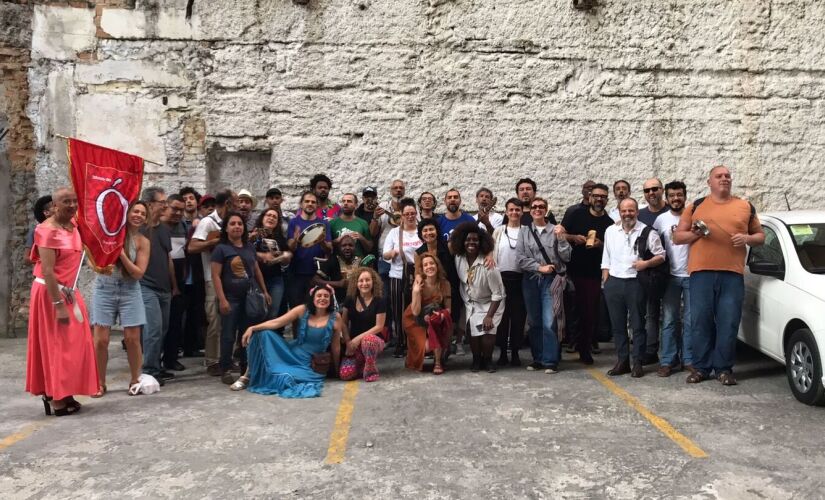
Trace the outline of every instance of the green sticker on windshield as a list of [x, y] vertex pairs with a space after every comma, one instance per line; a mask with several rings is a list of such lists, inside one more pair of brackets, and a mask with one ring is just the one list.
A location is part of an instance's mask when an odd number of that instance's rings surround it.
[[812, 229], [810, 225], [794, 225], [790, 227], [793, 236], [809, 236], [814, 234]]

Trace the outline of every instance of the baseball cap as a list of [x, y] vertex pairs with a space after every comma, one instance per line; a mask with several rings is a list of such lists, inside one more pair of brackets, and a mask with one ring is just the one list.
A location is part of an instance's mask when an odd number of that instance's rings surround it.
[[362, 194], [364, 196], [377, 196], [377, 191], [376, 187], [372, 186], [368, 186], [363, 189]]
[[209, 203], [215, 204], [216, 202], [215, 197], [211, 194], [204, 194], [201, 198], [198, 206], [202, 206]]
[[276, 187], [272, 187], [274, 188], [271, 188], [266, 192], [265, 197], [270, 198], [272, 198], [276, 196], [282, 196], [282, 193], [280, 189]]

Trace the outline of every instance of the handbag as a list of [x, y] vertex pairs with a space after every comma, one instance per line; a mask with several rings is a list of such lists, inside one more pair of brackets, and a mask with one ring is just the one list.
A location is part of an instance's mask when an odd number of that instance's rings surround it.
[[254, 323], [262, 321], [266, 316], [268, 309], [264, 295], [257, 284], [253, 282], [247, 291], [245, 303], [245, 312], [248, 323]]
[[324, 375], [328, 373], [331, 364], [332, 358], [331, 353], [327, 352], [318, 353], [312, 354], [311, 363], [311, 369], [317, 373]]
[[245, 314], [248, 323], [253, 324], [264, 320], [268, 311], [268, 307], [266, 303], [265, 295], [260, 289], [255, 279], [255, 274], [248, 269], [245, 261], [243, 262], [250, 280], [250, 285], [247, 291], [245, 301]]
[[407, 260], [403, 244], [403, 227], [399, 226], [398, 228], [399, 232], [399, 240], [400, 254], [402, 262], [402, 289], [406, 303], [411, 301], [412, 290], [413, 280], [414, 282], [415, 268], [414, 263], [409, 263]]
[[[661, 299], [665, 292], [670, 277], [669, 266], [665, 257], [665, 262], [657, 266], [645, 269], [637, 272], [637, 278], [639, 283], [649, 298], [654, 300]], [[640, 235], [635, 242], [637, 254], [641, 259], [648, 260], [653, 258], [653, 254], [648, 247], [648, 241], [649, 235], [652, 230], [652, 226], [646, 226], [642, 231]]]

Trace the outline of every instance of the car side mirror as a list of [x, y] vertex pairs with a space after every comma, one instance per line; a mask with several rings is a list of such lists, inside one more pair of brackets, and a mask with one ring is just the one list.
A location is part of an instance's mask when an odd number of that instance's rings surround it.
[[756, 274], [770, 276], [780, 279], [784, 279], [785, 271], [783, 266], [776, 263], [765, 261], [752, 261], [748, 266], [751, 273]]

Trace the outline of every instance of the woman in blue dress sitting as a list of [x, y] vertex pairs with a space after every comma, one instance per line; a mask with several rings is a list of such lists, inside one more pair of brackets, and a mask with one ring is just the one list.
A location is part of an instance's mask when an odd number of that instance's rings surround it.
[[[332, 305], [332, 288], [319, 285], [310, 291], [308, 304], [294, 307], [284, 315], [248, 328], [242, 338], [242, 345], [247, 347], [248, 363], [247, 373], [232, 386], [232, 390], [240, 390], [248, 386], [248, 390], [260, 394], [276, 394], [285, 398], [307, 398], [320, 396], [326, 374], [317, 373], [311, 367], [312, 355], [327, 352], [333, 338], [340, 342], [343, 321]], [[288, 341], [273, 331], [282, 328], [296, 320], [300, 321], [296, 340]]]

